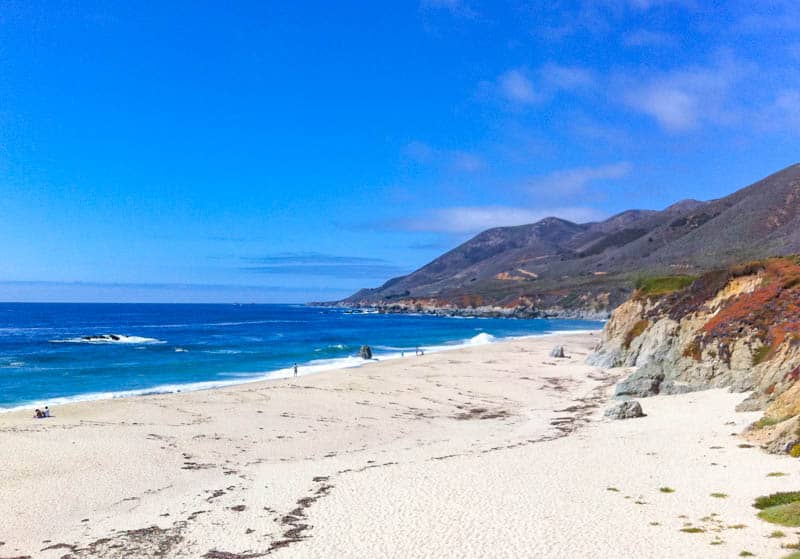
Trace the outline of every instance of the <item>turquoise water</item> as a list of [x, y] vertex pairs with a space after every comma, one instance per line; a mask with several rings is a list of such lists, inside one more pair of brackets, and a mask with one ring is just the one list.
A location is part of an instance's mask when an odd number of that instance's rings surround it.
[[363, 364], [357, 352], [362, 344], [370, 345], [379, 361], [413, 353], [418, 346], [429, 352], [471, 344], [487, 343], [501, 338], [600, 328], [601, 322], [576, 320], [466, 318], [368, 313], [293, 305], [179, 305], [157, 304], [0, 304], [0, 411], [22, 407], [141, 394], [191, 390], [291, 375], [294, 362], [302, 374]]

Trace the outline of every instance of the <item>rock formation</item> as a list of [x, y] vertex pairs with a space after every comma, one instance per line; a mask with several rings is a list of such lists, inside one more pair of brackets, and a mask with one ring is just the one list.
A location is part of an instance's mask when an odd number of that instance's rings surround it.
[[752, 393], [740, 406], [741, 410], [765, 410], [765, 418], [748, 434], [774, 451], [782, 451], [787, 441], [800, 439], [800, 343], [800, 259], [792, 257], [770, 259], [710, 272], [697, 278], [652, 278], [643, 282], [631, 299], [616, 309], [606, 326], [598, 350], [587, 360], [594, 365], [636, 367], [635, 371], [616, 387], [616, 395], [621, 398], [642, 397], [715, 387], [727, 387], [732, 391]]
[[606, 410], [603, 414], [607, 417], [618, 420], [642, 417], [645, 415], [639, 402], [633, 400], [629, 400], [617, 404]]

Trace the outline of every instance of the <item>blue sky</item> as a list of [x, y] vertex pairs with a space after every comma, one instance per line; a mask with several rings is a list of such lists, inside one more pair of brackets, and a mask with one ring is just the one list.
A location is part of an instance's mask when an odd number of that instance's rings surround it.
[[800, 4], [793, 2], [752, 3], [651, 0], [548, 2], [425, 0], [418, 2], [234, 2], [0, 2], [0, 301], [189, 301], [296, 302], [337, 298], [414, 269], [487, 227], [531, 222], [551, 214], [583, 223], [633, 207], [658, 209], [684, 198], [720, 197], [800, 160]]

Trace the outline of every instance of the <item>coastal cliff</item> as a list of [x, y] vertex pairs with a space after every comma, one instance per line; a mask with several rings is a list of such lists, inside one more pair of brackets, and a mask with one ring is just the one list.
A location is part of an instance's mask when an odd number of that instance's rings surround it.
[[616, 397], [625, 398], [678, 393], [714, 387], [729, 387], [732, 391], [752, 393], [738, 408], [745, 411], [764, 410], [764, 417], [749, 429], [746, 436], [773, 452], [782, 452], [800, 440], [800, 322], [800, 258], [782, 257], [764, 260], [707, 273], [698, 277], [686, 276], [656, 277], [642, 280], [631, 298], [615, 310], [605, 328], [597, 351], [588, 358], [593, 365], [636, 367], [635, 371], [616, 387]]

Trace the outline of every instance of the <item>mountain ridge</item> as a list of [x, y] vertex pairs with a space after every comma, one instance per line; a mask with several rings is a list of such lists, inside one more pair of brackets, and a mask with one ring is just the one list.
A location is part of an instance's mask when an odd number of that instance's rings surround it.
[[436, 312], [472, 314], [495, 314], [521, 316], [607, 314], [630, 295], [637, 280], [646, 275], [699, 275], [708, 270], [749, 260], [800, 252], [800, 164], [794, 164], [727, 196], [709, 201], [681, 200], [662, 210], [625, 210], [603, 221], [578, 224], [553, 216], [531, 224], [487, 229], [408, 275], [392, 278], [377, 288], [363, 289], [335, 304], [354, 307], [375, 307], [388, 312]]

